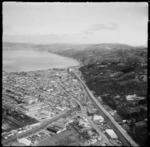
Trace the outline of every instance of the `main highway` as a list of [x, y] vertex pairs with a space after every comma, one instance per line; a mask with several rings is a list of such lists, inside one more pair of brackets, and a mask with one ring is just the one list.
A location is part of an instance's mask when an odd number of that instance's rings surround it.
[[104, 108], [98, 101], [94, 96], [87, 86], [85, 84], [81, 79], [75, 72], [70, 72], [73, 73], [76, 78], [80, 81], [88, 95], [89, 99], [93, 102], [98, 109], [101, 114], [109, 125], [114, 130], [118, 136], [120, 140], [124, 146], [137, 146], [135, 147], [139, 146], [138, 144], [133, 141], [133, 140], [127, 133], [114, 119]]

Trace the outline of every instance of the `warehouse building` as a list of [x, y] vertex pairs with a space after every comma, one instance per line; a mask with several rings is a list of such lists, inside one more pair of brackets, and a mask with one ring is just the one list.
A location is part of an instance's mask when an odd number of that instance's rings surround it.
[[48, 127], [47, 130], [56, 134], [59, 130], [59, 129], [53, 126], [52, 127]]
[[22, 138], [17, 140], [19, 141], [17, 142], [22, 143], [26, 145], [29, 146], [31, 145], [31, 141], [26, 138]]
[[105, 131], [108, 136], [112, 139], [118, 139], [118, 137], [115, 132], [111, 129], [106, 129], [106, 131]]
[[94, 115], [93, 120], [96, 122], [104, 122], [104, 118], [100, 115]]

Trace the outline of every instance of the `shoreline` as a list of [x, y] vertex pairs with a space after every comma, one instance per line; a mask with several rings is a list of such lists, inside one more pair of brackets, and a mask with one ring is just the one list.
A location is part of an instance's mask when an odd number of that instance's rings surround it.
[[26, 72], [24, 73], [31, 72], [35, 72], [44, 71], [57, 69], [60, 70], [58, 69], [63, 70], [65, 70], [66, 68], [66, 70], [70, 68], [76, 67], [81, 68], [79, 67], [83, 66], [80, 60], [78, 60], [74, 58], [62, 55], [56, 53], [52, 53], [48, 51], [46, 52], [49, 53], [63, 57], [64, 57], [76, 60], [78, 63], [78, 65], [65, 67], [55, 67], [43, 69], [32, 70], [26, 71], [7, 71], [3, 69], [2, 70], [3, 72], [12, 73], [17, 73]]
[[20, 73], [25, 72], [26, 73], [33, 72], [37, 72], [44, 71], [42, 72], [50, 70], [56, 70], [54, 69], [59, 70], [65, 70], [66, 68], [66, 70], [70, 68], [78, 67], [78, 68], [82, 66], [79, 65], [77, 66], [71, 66], [64, 68], [55, 68], [57, 67], [46, 69], [36, 70], [24, 71], [20, 71], [16, 72], [18, 71], [11, 72], [5, 71], [7, 70], [2, 70], [2, 72], [11, 73], [9, 74], [13, 73], [11, 74], [16, 73]]

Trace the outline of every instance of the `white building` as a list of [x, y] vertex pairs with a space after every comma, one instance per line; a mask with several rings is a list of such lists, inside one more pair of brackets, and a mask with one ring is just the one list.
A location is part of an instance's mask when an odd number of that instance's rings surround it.
[[127, 100], [131, 101], [135, 99], [137, 97], [135, 93], [134, 95], [127, 95], [126, 98]]
[[118, 139], [118, 137], [115, 132], [111, 129], [106, 129], [106, 131], [105, 131], [108, 136], [112, 139]]
[[66, 127], [62, 129], [57, 132], [58, 135], [59, 133], [66, 130]]
[[31, 141], [26, 138], [20, 138], [22, 139], [18, 139], [18, 142], [22, 143], [28, 146], [32, 145], [31, 144]]
[[72, 72], [74, 70], [71, 68], [69, 68], [69, 72]]
[[102, 138], [101, 136], [97, 136], [99, 137], [97, 138], [99, 141], [103, 139]]
[[61, 111], [64, 111], [64, 109], [60, 107], [57, 107], [55, 108]]
[[141, 100], [145, 98], [143, 97], [137, 97], [137, 95], [135, 94], [133, 95], [127, 95], [126, 98], [128, 101], [139, 100]]
[[41, 125], [41, 123], [37, 122], [39, 123], [36, 123], [29, 126], [34, 127]]
[[102, 116], [98, 115], [94, 115], [93, 120], [95, 121], [104, 122], [104, 118]]

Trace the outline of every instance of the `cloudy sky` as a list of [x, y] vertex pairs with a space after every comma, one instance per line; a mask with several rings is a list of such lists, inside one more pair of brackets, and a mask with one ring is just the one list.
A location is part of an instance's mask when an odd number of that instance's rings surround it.
[[61, 3], [57, 2], [53, 3], [45, 3], [47, 2], [39, 3], [11, 2], [3, 2], [3, 41], [14, 42], [37, 43], [45, 44], [50, 43], [81, 43], [79, 44], [88, 43], [123, 43], [136, 46], [147, 46], [148, 26], [148, 5], [146, 2], [126, 3], [121, 2], [103, 3], [92, 3], [88, 2], [84, 3]]

